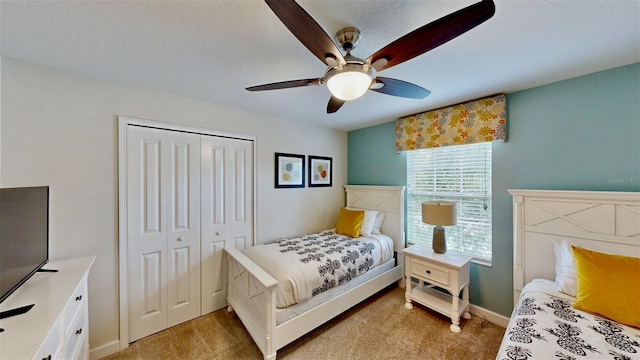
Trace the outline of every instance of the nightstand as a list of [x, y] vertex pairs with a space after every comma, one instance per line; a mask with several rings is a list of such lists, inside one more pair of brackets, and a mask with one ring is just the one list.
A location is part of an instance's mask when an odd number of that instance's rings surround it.
[[[459, 325], [461, 316], [466, 319], [470, 319], [469, 306], [469, 264], [473, 257], [453, 252], [449, 252], [442, 254], [434, 253], [431, 248], [423, 245], [414, 245], [401, 251], [405, 255], [406, 299], [405, 307], [409, 310], [413, 308], [412, 300], [451, 318], [452, 323], [450, 327], [451, 331], [458, 333], [462, 330]], [[418, 279], [418, 286], [412, 283], [411, 278]], [[434, 289], [434, 287], [446, 290], [450, 294]], [[462, 300], [458, 297], [462, 290]]]

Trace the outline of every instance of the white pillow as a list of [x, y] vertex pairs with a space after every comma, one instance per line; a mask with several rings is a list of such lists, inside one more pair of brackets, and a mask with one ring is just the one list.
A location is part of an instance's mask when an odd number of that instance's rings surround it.
[[553, 241], [555, 260], [555, 282], [558, 287], [558, 290], [572, 296], [576, 296], [577, 292], [577, 276], [575, 266], [575, 262], [571, 248], [571, 244], [567, 239], [563, 239], [559, 242]]
[[379, 212], [376, 218], [373, 230], [372, 231], [373, 234], [381, 234], [381, 228], [386, 214]]
[[377, 216], [379, 212], [375, 210], [360, 209], [356, 208], [347, 207], [347, 209], [352, 210], [360, 210], [364, 211], [364, 218], [360, 230], [360, 236], [370, 236], [374, 228], [376, 221]]

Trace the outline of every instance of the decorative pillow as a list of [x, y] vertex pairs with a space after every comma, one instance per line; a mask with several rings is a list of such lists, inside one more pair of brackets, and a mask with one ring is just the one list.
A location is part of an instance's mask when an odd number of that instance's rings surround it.
[[577, 277], [575, 267], [574, 257], [571, 248], [571, 244], [567, 239], [563, 239], [559, 242], [553, 240], [555, 259], [555, 282], [558, 287], [558, 290], [562, 292], [575, 297], [577, 292]]
[[347, 207], [348, 210], [364, 211], [364, 216], [362, 224], [360, 231], [360, 236], [370, 236], [374, 228], [375, 223], [377, 216], [379, 212], [375, 210], [370, 210], [362, 209]]
[[577, 296], [573, 307], [580, 310], [599, 314], [620, 323], [635, 327], [640, 328], [640, 307], [638, 303], [640, 296], [640, 258], [608, 254], [598, 252], [572, 246], [572, 250], [575, 258], [577, 277]]
[[343, 235], [349, 236], [353, 238], [358, 238], [360, 234], [360, 230], [364, 219], [365, 212], [361, 210], [350, 210], [345, 208], [341, 208], [340, 212], [336, 226], [336, 233]]
[[376, 217], [375, 224], [374, 222], [374, 227], [372, 231], [373, 234], [381, 234], [381, 228], [386, 214], [379, 212]]

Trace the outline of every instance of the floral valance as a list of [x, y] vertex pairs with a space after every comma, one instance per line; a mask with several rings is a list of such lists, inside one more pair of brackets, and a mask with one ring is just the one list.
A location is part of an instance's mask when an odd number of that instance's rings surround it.
[[396, 125], [396, 151], [402, 151], [413, 150], [446, 146], [498, 141], [503, 142], [506, 138], [506, 94], [497, 95], [439, 109], [404, 117], [397, 120]]

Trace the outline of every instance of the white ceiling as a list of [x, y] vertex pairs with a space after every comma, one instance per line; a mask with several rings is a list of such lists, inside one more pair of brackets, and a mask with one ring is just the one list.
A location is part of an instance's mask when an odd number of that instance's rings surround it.
[[[607, 0], [581, 1], [559, 0], [534, 1], [496, 0], [496, 16], [471, 31], [425, 54], [385, 71], [379, 75], [411, 82], [431, 90], [433, 94], [421, 100], [399, 98], [369, 91], [363, 98], [346, 103], [336, 114], [325, 114], [329, 94], [326, 85], [251, 93], [243, 89], [248, 86], [287, 80], [323, 77], [326, 67], [289, 32], [264, 2], [256, 0], [244, 1], [12, 1], [0, 0], [0, 50], [2, 55], [71, 72], [93, 76], [104, 80], [168, 92], [257, 113], [342, 130], [351, 130], [385, 122], [407, 115], [498, 93], [508, 93], [640, 61], [640, 0]], [[365, 58], [397, 38], [423, 25], [477, 1], [407, 1], [299, 0], [299, 4], [332, 36], [341, 27], [354, 26], [361, 30], [362, 39], [352, 55]]]

